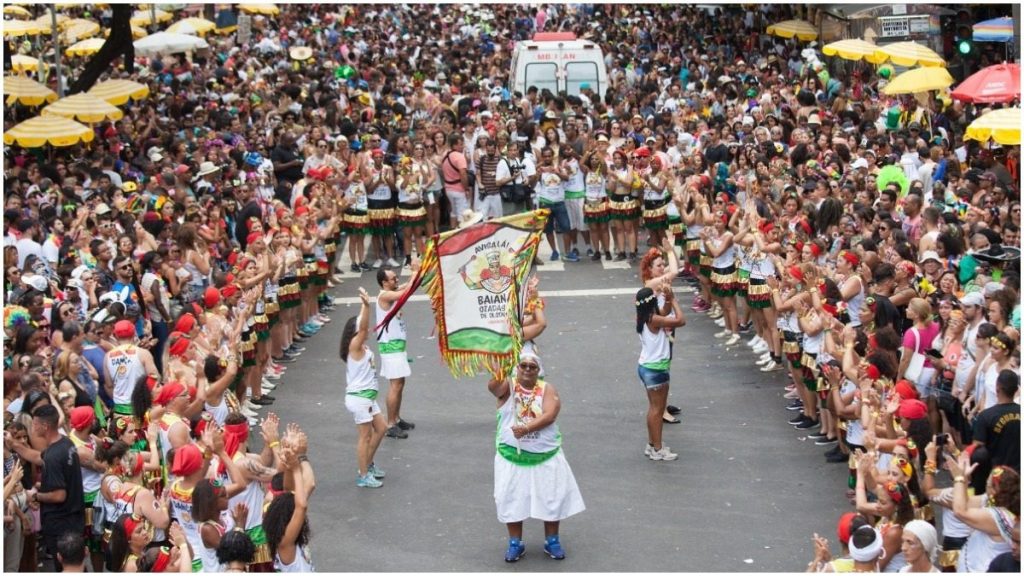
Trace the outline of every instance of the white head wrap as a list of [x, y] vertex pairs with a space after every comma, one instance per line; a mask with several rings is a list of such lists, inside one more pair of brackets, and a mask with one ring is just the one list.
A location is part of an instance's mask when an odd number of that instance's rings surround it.
[[[883, 552], [883, 538], [878, 530], [870, 526], [861, 526], [851, 537], [849, 543], [849, 548], [852, 559], [858, 562], [872, 562], [880, 558]], [[871, 543], [862, 548], [858, 548], [855, 542], [856, 532], [868, 530], [874, 532], [875, 538]]]
[[938, 546], [937, 535], [936, 529], [930, 523], [920, 520], [914, 520], [904, 525], [904, 530], [914, 534], [920, 542], [930, 560], [934, 562], [936, 558]]

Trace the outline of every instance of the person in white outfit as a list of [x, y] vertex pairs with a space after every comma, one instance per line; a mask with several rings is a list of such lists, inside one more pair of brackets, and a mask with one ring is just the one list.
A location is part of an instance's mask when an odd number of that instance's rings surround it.
[[488, 390], [497, 398], [498, 422], [494, 465], [495, 477], [494, 494], [499, 521], [506, 524], [509, 536], [509, 545], [505, 557], [505, 562], [515, 562], [525, 554], [525, 545], [522, 541], [523, 521], [532, 517], [544, 521], [545, 539], [544, 552], [558, 561], [566, 557], [559, 539], [560, 521], [583, 511], [585, 506], [571, 469], [561, 450], [562, 437], [555, 422], [561, 407], [558, 392], [552, 384], [538, 378], [540, 371], [540, 358], [532, 352], [522, 352], [513, 378], [495, 378], [488, 383]]

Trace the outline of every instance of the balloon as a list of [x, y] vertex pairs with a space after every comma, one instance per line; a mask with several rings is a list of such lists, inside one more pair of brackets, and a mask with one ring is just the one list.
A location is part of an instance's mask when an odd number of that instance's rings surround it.
[[341, 79], [350, 79], [356, 75], [356, 69], [349, 65], [344, 65], [335, 69], [335, 77]]

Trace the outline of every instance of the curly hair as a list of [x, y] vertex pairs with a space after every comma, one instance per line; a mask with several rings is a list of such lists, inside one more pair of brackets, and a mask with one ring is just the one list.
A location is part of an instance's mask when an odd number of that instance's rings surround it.
[[216, 550], [216, 554], [218, 561], [222, 564], [227, 564], [231, 562], [243, 562], [246, 564], [251, 564], [255, 557], [255, 547], [251, 539], [245, 532], [237, 530], [233, 530], [224, 534], [221, 539], [220, 543]]
[[[295, 495], [289, 491], [276, 496], [264, 514], [263, 526], [270, 549], [271, 556], [276, 556], [278, 546], [282, 541], [287, 527], [295, 511]], [[295, 546], [304, 546], [309, 542], [310, 534], [309, 522], [307, 517], [295, 542]]]
[[651, 273], [651, 269], [655, 260], [659, 258], [664, 258], [662, 251], [658, 248], [652, 247], [645, 253], [640, 262], [640, 278], [642, 283], [644, 283], [652, 278]]
[[995, 506], [1005, 508], [1016, 516], [1020, 514], [1020, 475], [1009, 466], [995, 466], [989, 476], [993, 491], [991, 495]]

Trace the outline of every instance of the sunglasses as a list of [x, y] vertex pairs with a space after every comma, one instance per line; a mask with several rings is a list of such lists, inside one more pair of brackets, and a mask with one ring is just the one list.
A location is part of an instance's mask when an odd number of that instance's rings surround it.
[[517, 366], [522, 370], [535, 370], [539, 369], [539, 365], [529, 362], [522, 362]]
[[119, 267], [120, 270], [130, 270], [132, 269], [132, 265], [131, 264], [127, 264]]

